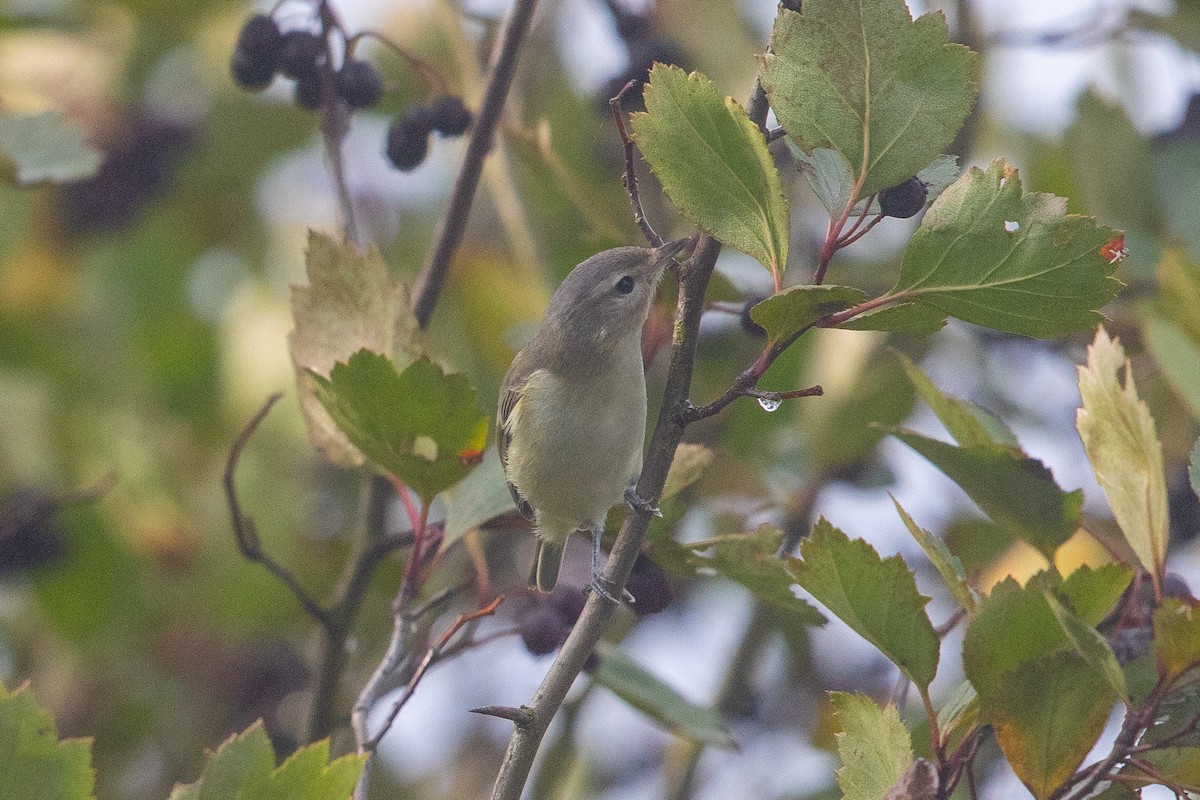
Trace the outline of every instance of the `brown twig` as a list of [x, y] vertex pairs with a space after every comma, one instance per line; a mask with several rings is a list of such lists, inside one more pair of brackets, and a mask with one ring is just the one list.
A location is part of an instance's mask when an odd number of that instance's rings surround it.
[[364, 38], [371, 38], [379, 42], [401, 57], [420, 72], [429, 83], [433, 84], [437, 91], [444, 94], [449, 92], [449, 83], [445, 77], [434, 65], [385, 36], [375, 31], [365, 30], [357, 33], [347, 40], [347, 51], [352, 52], [357, 41]]
[[283, 394], [272, 394], [236, 438], [230, 450], [225, 467], [223, 483], [236, 541], [240, 551], [247, 560], [260, 564], [286, 586], [306, 612], [323, 625], [329, 626], [330, 611], [322, 606], [300, 583], [293, 573], [269, 555], [262, 547], [253, 520], [243, 512], [236, 492], [235, 473], [243, 449], [259, 425]]
[[629, 196], [635, 223], [652, 247], [660, 247], [663, 243], [662, 237], [656, 233], [645, 215], [640, 199], [635, 169], [634, 144], [627, 131], [621, 104], [626, 93], [639, 82], [635, 80], [630, 80], [624, 86], [609, 102], [616, 127], [622, 143], [625, 165], [622, 180]]
[[323, 70], [321, 100], [319, 107], [320, 129], [343, 220], [345, 240], [357, 247], [363, 246], [346, 173], [343, 147], [349, 128], [351, 112], [349, 108], [339, 96], [333, 83], [332, 67], [335, 62], [330, 42], [330, 32], [343, 30], [340, 20], [327, 0], [320, 0], [317, 7], [328, 68]]
[[531, 23], [537, 0], [515, 0], [515, 4], [497, 40], [482, 101], [448, 205], [439, 222], [433, 245], [415, 286], [413, 307], [419, 326], [423, 329], [427, 327], [445, 281], [446, 274], [465, 232], [470, 210], [486, 157], [492, 146], [494, 135], [515, 71], [520, 50]]

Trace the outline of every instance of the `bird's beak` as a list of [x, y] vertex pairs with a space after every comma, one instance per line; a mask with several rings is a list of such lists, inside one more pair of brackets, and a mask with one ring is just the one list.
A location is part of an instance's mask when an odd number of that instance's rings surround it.
[[651, 263], [656, 271], [662, 269], [668, 265], [676, 255], [687, 247], [695, 242], [695, 237], [689, 237], [668, 242], [652, 250], [652, 254]]

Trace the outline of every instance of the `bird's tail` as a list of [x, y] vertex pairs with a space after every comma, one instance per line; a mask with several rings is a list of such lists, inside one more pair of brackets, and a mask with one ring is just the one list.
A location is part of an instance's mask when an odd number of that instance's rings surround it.
[[530, 585], [539, 591], [545, 593], [551, 592], [555, 587], [565, 551], [565, 542], [553, 544], [545, 542], [539, 539], [536, 544], [535, 556], [530, 575]]

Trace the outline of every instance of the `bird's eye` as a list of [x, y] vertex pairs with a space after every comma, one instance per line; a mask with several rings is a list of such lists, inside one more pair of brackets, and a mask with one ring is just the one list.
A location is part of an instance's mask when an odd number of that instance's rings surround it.
[[615, 288], [618, 293], [626, 295], [632, 292], [635, 284], [634, 277], [630, 275], [625, 275], [619, 279], [615, 286]]

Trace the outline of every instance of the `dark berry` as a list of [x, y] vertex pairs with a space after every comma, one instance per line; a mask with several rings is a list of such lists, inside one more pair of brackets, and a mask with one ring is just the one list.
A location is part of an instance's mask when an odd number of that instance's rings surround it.
[[60, 559], [66, 554], [68, 545], [66, 535], [54, 519], [60, 501], [48, 494], [33, 489], [18, 489], [0, 499], [0, 575], [28, 569]]
[[453, 137], [462, 135], [471, 125], [473, 118], [471, 111], [467, 109], [461, 97], [454, 95], [447, 95], [439, 98], [432, 103], [429, 109], [429, 116], [431, 128], [444, 136]]
[[534, 655], [543, 655], [554, 651], [565, 640], [570, 627], [558, 611], [545, 605], [539, 604], [523, 615], [519, 622], [519, 628], [522, 640], [527, 650]]
[[283, 41], [279, 59], [279, 69], [287, 78], [298, 79], [317, 73], [324, 54], [324, 42], [320, 37], [310, 31], [296, 30], [283, 34]]
[[284, 37], [274, 20], [267, 15], [256, 15], [249, 18], [241, 30], [232, 56], [231, 69], [235, 81], [240, 87], [249, 91], [260, 91], [270, 84], [278, 66]]
[[626, 584], [626, 588], [637, 600], [630, 608], [639, 615], [657, 613], [665, 609], [674, 600], [674, 593], [668, 578], [662, 568], [643, 553], [638, 555]]
[[579, 588], [560, 584], [546, 599], [549, 604], [562, 615], [567, 624], [572, 625], [578, 620], [586, 601], [586, 595]]
[[337, 92], [352, 109], [361, 109], [372, 108], [378, 103], [383, 91], [383, 82], [377, 70], [368, 62], [360, 60], [348, 60], [335, 75]]
[[894, 186], [885, 189], [880, 192], [878, 198], [882, 215], [898, 218], [909, 218], [920, 212], [924, 206], [928, 195], [927, 185], [918, 178], [914, 176]]
[[323, 97], [323, 82], [320, 72], [297, 79], [293, 94], [294, 102], [299, 107], [311, 111], [315, 111], [320, 107]]
[[423, 161], [428, 151], [428, 139], [431, 128], [428, 109], [420, 107], [410, 109], [392, 122], [388, 129], [385, 152], [388, 159], [400, 171], [411, 171]]

